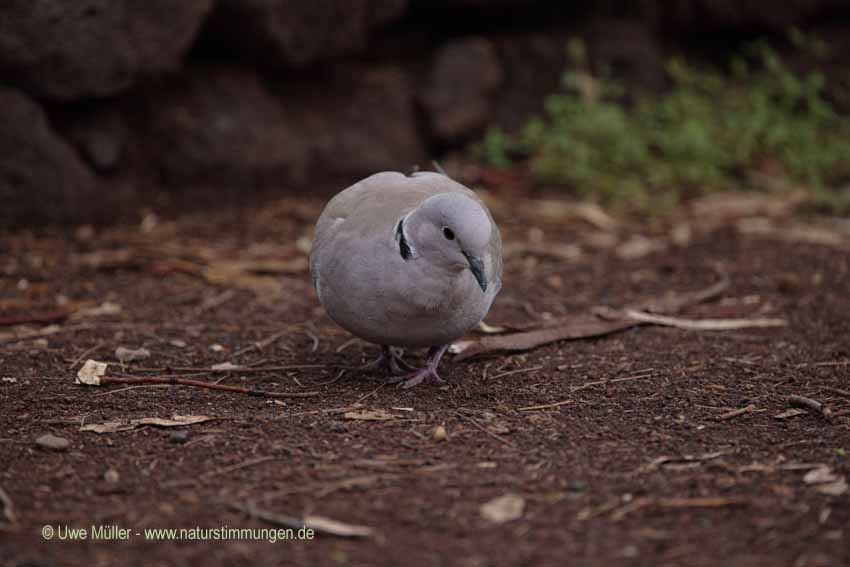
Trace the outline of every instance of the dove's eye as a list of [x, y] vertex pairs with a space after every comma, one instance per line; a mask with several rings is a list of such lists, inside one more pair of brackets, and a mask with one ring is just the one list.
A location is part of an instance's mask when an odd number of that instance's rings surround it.
[[443, 234], [446, 239], [450, 240], [454, 240], [455, 236], [454, 232], [450, 229], [446, 227], [447, 228], [443, 228]]

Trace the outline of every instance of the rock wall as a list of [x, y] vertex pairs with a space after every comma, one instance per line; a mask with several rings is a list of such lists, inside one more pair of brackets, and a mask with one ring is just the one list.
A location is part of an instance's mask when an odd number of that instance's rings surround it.
[[[538, 109], [543, 95], [558, 88], [568, 36], [584, 37], [594, 64], [610, 66], [633, 88], [663, 89], [663, 54], [670, 50], [695, 49], [712, 54], [746, 38], [783, 34], [789, 26], [823, 30], [845, 47], [850, 33], [850, 10], [844, 0], [797, 0], [779, 3], [762, 0], [605, 0], [596, 3], [520, 0], [203, 0], [74, 0], [3, 0], [0, 11], [0, 225], [114, 220], [163, 194], [172, 195], [199, 189], [207, 193], [249, 191], [256, 188], [312, 190], [324, 182], [340, 186], [380, 169], [405, 169], [473, 139], [491, 122], [513, 127]], [[833, 61], [833, 72], [848, 78], [847, 52], [843, 49]]]

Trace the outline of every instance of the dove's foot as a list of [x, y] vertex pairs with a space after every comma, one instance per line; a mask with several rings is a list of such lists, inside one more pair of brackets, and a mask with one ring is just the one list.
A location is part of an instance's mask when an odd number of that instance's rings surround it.
[[437, 373], [437, 367], [441, 358], [449, 346], [445, 345], [440, 347], [433, 347], [429, 350], [427, 365], [423, 368], [414, 371], [406, 375], [393, 377], [388, 381], [391, 383], [399, 383], [402, 388], [411, 388], [424, 382], [429, 381], [439, 384], [446, 383]]
[[381, 353], [377, 359], [358, 368], [359, 371], [369, 370], [380, 367], [385, 369], [393, 375], [400, 375], [417, 369], [403, 360], [399, 355], [395, 354], [390, 347], [381, 345]]

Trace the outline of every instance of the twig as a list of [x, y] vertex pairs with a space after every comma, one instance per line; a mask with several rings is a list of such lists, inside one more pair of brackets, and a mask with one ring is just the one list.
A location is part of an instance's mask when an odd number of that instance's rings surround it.
[[161, 376], [149, 376], [145, 377], [100, 377], [100, 385], [115, 384], [163, 384], [184, 386], [240, 393], [259, 397], [280, 398], [303, 398], [316, 396], [321, 393], [317, 391], [299, 392], [277, 392], [211, 383], [201, 381]]
[[344, 537], [371, 537], [375, 530], [367, 526], [352, 525], [327, 518], [316, 516], [306, 516], [301, 519], [290, 516], [276, 514], [258, 509], [252, 505], [247, 506], [234, 503], [226, 503], [226, 506], [232, 510], [243, 513], [253, 518], [275, 525], [293, 529], [307, 528], [317, 533], [322, 533]]
[[298, 529], [305, 527], [304, 520], [295, 517], [276, 514], [260, 510], [252, 505], [244, 505], [236, 503], [225, 503], [226, 507], [233, 511], [239, 512], [253, 519], [258, 519], [273, 525], [287, 528]]
[[227, 474], [235, 471], [265, 463], [271, 461], [280, 459], [282, 457], [272, 456], [264, 456], [239, 463], [204, 473], [195, 478], [175, 480], [163, 483], [164, 487], [172, 488], [186, 486], [194, 485], [203, 480]]
[[276, 342], [290, 331], [288, 327], [287, 329], [275, 333], [268, 337], [241, 349], [233, 353], [232, 358], [235, 358], [252, 350], [260, 350], [260, 351]]
[[643, 322], [691, 330], [716, 331], [749, 328], [759, 328], [783, 326], [788, 325], [784, 319], [770, 318], [738, 319], [702, 319], [698, 320], [656, 315], [632, 309], [628, 309], [624, 312], [627, 317]]
[[110, 390], [96, 394], [96, 397], [114, 394], [129, 390], [141, 388], [167, 388], [170, 386], [167, 384], [142, 384], [134, 386], [130, 386], [113, 390]]
[[498, 441], [511, 447], [516, 449], [516, 445], [510, 441], [494, 433], [486, 428], [470, 417], [466, 416], [459, 412], [455, 412], [457, 416], [463, 419], [468, 421], [476, 427]]
[[821, 414], [828, 422], [833, 417], [830, 409], [820, 402], [807, 397], [796, 395], [789, 395], [787, 398], [787, 402], [792, 406], [800, 407], [809, 409]]
[[651, 372], [649, 373], [644, 373], [621, 378], [609, 379], [588, 382], [580, 386], [571, 389], [571, 394], [590, 387], [599, 385], [630, 381], [651, 377], [655, 374]]
[[104, 340], [96, 345], [86, 350], [73, 360], [73, 361], [68, 368], [72, 369], [85, 358], [89, 355], [98, 350], [107, 344]]
[[558, 407], [566, 405], [573, 403], [573, 400], [565, 400], [559, 402], [541, 405], [529, 406], [517, 408], [517, 411], [531, 411], [547, 409]]
[[528, 368], [520, 369], [504, 372], [488, 378], [488, 380], [494, 380], [506, 376], [515, 374], [535, 371], [539, 370], [543, 368], [543, 366], [539, 366], [535, 367]]
[[717, 417], [718, 421], [723, 421], [728, 420], [747, 413], [751, 413], [755, 410], [755, 406], [752, 404], [748, 405], [748, 406], [729, 411]]
[[823, 389], [829, 392], [837, 394], [844, 397], [850, 398], [850, 391], [845, 390], [838, 388], [826, 386]]
[[2, 487], [0, 485], [0, 502], [3, 506], [2, 505], [3, 512], [6, 518], [10, 524], [17, 524], [17, 518], [14, 510], [14, 506], [12, 500]]
[[72, 314], [72, 310], [63, 309], [40, 312], [32, 312], [20, 315], [12, 315], [0, 317], [0, 326], [10, 326], [29, 323], [49, 323], [65, 319]]
[[234, 372], [241, 373], [255, 373], [279, 371], [303, 369], [324, 368], [339, 368], [335, 365], [315, 364], [309, 364], [305, 365], [295, 365], [273, 366], [254, 367], [248, 366], [236, 366], [221, 368], [178, 367], [158, 368], [135, 368], [134, 370], [140, 372], [161, 372], [168, 370], [177, 372], [196, 373], [230, 373]]

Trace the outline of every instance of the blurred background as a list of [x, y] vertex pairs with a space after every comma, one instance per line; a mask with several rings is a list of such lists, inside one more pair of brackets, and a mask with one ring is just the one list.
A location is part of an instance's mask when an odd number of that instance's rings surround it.
[[717, 0], [647, 0], [583, 2], [516, 0], [200, 0], [132, 2], [128, 0], [3, 0], [0, 13], [0, 226], [138, 220], [146, 209], [166, 213], [257, 202], [264, 195], [325, 195], [379, 170], [407, 170], [439, 159], [450, 173], [471, 184], [518, 194], [553, 194], [590, 199], [616, 211], [653, 215], [666, 212], [692, 197], [716, 191], [753, 190], [794, 193], [814, 208], [842, 214], [850, 201], [850, 126], [850, 4], [842, 0], [796, 0], [785, 2]]

